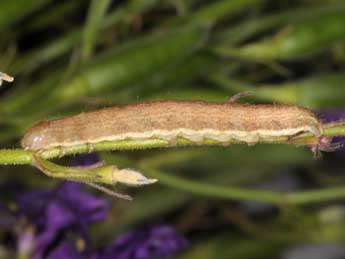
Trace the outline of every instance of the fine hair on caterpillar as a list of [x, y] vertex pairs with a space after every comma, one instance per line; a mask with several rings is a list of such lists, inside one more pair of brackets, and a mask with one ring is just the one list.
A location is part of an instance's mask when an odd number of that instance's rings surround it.
[[28, 150], [40, 151], [58, 147], [67, 149], [77, 145], [98, 143], [103, 141], [140, 140], [155, 138], [166, 140], [174, 143], [179, 136], [197, 144], [201, 144], [204, 138], [216, 141], [220, 144], [226, 144], [232, 141], [236, 141], [254, 144], [260, 141], [267, 141], [277, 137], [293, 137], [302, 133], [308, 132], [317, 137], [323, 136], [323, 128], [322, 124], [313, 112], [305, 108], [292, 105], [265, 105], [240, 104], [231, 102], [217, 103], [194, 101], [168, 101], [163, 101], [133, 104], [121, 107], [112, 107], [55, 120], [40, 122], [27, 131], [22, 140], [22, 147]]
[[[310, 147], [316, 157], [323, 151], [334, 151], [345, 143], [331, 143], [332, 138], [324, 136], [324, 127], [318, 117], [309, 109], [295, 105], [277, 104], [246, 104], [234, 103], [237, 99], [249, 93], [239, 93], [226, 102], [221, 103], [198, 101], [180, 101], [172, 100], [138, 103], [122, 106], [111, 107], [54, 120], [40, 122], [27, 130], [21, 142], [23, 149], [34, 151], [37, 155], [47, 150], [59, 148], [63, 152], [80, 145], [85, 145], [91, 149], [95, 143], [114, 142], [127, 140], [140, 141], [154, 139], [160, 139], [168, 142], [172, 146], [176, 145], [178, 138], [183, 138], [199, 146], [206, 139], [214, 141], [220, 145], [228, 145], [232, 142], [243, 142], [251, 145], [261, 142], [271, 142], [278, 138], [284, 138], [289, 142], [294, 143], [297, 138], [306, 132], [313, 136], [311, 143], [303, 143]], [[134, 178], [139, 179], [134, 170], [128, 170]], [[96, 188], [105, 191], [102, 186], [91, 183]], [[126, 170], [117, 170], [122, 173], [122, 177], [126, 178]], [[154, 183], [149, 179], [144, 179], [145, 184]]]

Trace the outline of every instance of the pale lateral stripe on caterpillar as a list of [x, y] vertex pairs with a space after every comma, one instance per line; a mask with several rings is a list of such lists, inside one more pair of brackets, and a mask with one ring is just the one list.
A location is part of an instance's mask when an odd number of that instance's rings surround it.
[[211, 139], [225, 144], [232, 140], [254, 144], [259, 141], [270, 140], [275, 137], [285, 136], [291, 137], [304, 132], [309, 132], [320, 139], [323, 134], [322, 124], [313, 112], [305, 108], [292, 105], [277, 104], [271, 105], [264, 105], [240, 104], [231, 102], [219, 103], [196, 101], [174, 101], [170, 100], [133, 104], [120, 107], [112, 107], [55, 120], [41, 122], [29, 129], [22, 139], [22, 147], [29, 150], [39, 151], [57, 147], [66, 148], [82, 144], [91, 144], [103, 141], [114, 141], [127, 139], [136, 140], [143, 140], [153, 138], [160, 138], [174, 143], [178, 136], [199, 144], [205, 139]]

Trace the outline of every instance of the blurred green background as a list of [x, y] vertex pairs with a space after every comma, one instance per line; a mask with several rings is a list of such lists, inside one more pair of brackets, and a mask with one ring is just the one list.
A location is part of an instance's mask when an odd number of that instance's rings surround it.
[[[0, 142], [4, 148], [18, 147], [20, 139], [26, 128], [41, 120], [60, 117], [102, 107], [141, 101], [171, 99], [225, 101], [232, 95], [242, 91], [252, 91], [253, 95], [239, 101], [254, 103], [291, 103], [308, 107], [318, 112], [337, 109], [345, 115], [345, 2], [341, 0], [297, 0], [293, 1], [255, 0], [136, 0], [130, 1], [90, 0], [59, 1], [55, 0], [1, 0], [0, 5], [0, 70], [15, 77], [15, 83], [2, 85], [0, 100]], [[106, 152], [99, 154], [103, 160], [121, 167], [141, 168], [146, 175], [161, 180], [156, 185], [128, 191], [135, 197], [134, 202], [128, 203], [108, 197], [113, 206], [107, 221], [92, 228], [94, 243], [111, 238], [117, 233], [139, 224], [162, 221], [169, 222], [188, 238], [190, 246], [179, 258], [282, 258], [293, 246], [314, 243], [343, 243], [345, 238], [345, 209], [343, 201], [304, 202], [300, 205], [285, 204], [283, 200], [272, 205], [255, 202], [255, 190], [264, 189], [290, 192], [339, 187], [345, 184], [343, 160], [344, 152], [325, 154], [322, 159], [314, 160], [310, 150], [282, 145], [262, 145], [252, 146], [234, 145], [230, 147], [203, 147], [126, 152]], [[26, 185], [28, 189], [55, 185], [57, 181], [48, 178], [28, 166], [14, 167], [1, 166], [1, 183], [13, 181]], [[248, 189], [247, 198], [234, 199], [235, 190], [242, 187]]]

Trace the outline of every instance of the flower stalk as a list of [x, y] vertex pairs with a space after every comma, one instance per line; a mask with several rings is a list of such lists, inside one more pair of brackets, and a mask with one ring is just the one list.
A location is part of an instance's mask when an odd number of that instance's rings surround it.
[[[156, 182], [156, 179], [148, 179], [140, 173], [130, 169], [119, 169], [115, 166], [109, 165], [101, 165], [96, 168], [85, 168], [67, 167], [58, 165], [46, 160], [71, 154], [86, 153], [90, 151], [89, 145], [79, 145], [62, 150], [58, 148], [46, 150], [38, 154], [34, 152], [21, 149], [8, 149], [0, 150], [0, 164], [6, 165], [23, 164], [30, 164], [36, 167], [44, 173], [49, 176], [61, 179], [83, 182], [114, 196], [124, 198], [130, 200], [129, 196], [117, 193], [97, 184], [106, 184], [113, 185], [118, 182], [123, 184], [137, 186], [149, 184]], [[190, 192], [208, 196], [229, 199], [233, 199], [246, 201], [251, 200], [276, 204], [303, 204], [323, 201], [345, 197], [345, 187], [328, 188], [323, 190], [307, 191], [284, 194], [270, 191], [249, 190], [245, 188], [227, 186], [225, 187], [217, 186], [204, 183], [199, 183], [162, 173], [157, 169], [141, 163], [141, 169], [151, 177], [159, 179], [162, 184], [179, 189]], [[148, 139], [146, 140], [127, 140], [112, 142], [103, 142], [94, 144], [94, 151], [126, 150], [154, 148], [171, 146], [170, 142], [159, 139]], [[312, 146], [318, 143], [319, 139], [309, 133], [305, 133], [292, 139], [285, 137], [278, 137], [268, 141], [265, 143], [293, 144], [299, 146]], [[324, 124], [324, 137], [341, 136], [345, 136], [345, 122], [336, 122], [332, 123]], [[186, 139], [181, 138], [176, 141], [176, 147], [188, 146], [192, 146], [196, 144]], [[207, 146], [212, 146], [220, 144], [213, 140], [204, 140], [202, 145]], [[230, 144], [235, 144], [239, 142], [234, 142]]]
[[[172, 144], [165, 140], [155, 138], [142, 140], [127, 140], [102, 142], [96, 143], [92, 145], [92, 150], [96, 152], [99, 151], [113, 151], [136, 150], [156, 148], [172, 147]], [[32, 151], [20, 149], [2, 149], [0, 152], [0, 164], [5, 165], [32, 164], [34, 156], [36, 153]], [[90, 146], [86, 144], [78, 145], [62, 149], [60, 148], [54, 148], [45, 150], [40, 152], [39, 156], [45, 159], [61, 158], [62, 156], [86, 153], [90, 152]], [[318, 139], [310, 133], [305, 133], [290, 139], [286, 137], [272, 137], [272, 140], [259, 141], [259, 143], [293, 144], [299, 146], [309, 146], [317, 143]], [[339, 136], [345, 136], [345, 121], [323, 124], [324, 130], [325, 128], [324, 136], [328, 137]], [[176, 147], [195, 146], [196, 144], [189, 140], [182, 138], [178, 138], [176, 142], [173, 146]], [[224, 145], [224, 144], [210, 139], [206, 139], [201, 143], [197, 145], [202, 146], [211, 146]], [[241, 144], [240, 142], [231, 140], [229, 144]]]

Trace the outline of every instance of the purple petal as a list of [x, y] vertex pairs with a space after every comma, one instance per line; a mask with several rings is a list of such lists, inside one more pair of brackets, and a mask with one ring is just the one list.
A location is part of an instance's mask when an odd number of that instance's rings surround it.
[[77, 156], [70, 162], [70, 166], [89, 166], [97, 163], [98, 161], [99, 163], [99, 158], [97, 154], [98, 153], [88, 153], [90, 154], [85, 154]]
[[[318, 114], [323, 123], [328, 123], [332, 122], [341, 121], [345, 120], [345, 109], [334, 109], [330, 110], [324, 110], [319, 112]], [[333, 137], [332, 139], [332, 143], [345, 142], [345, 137], [338, 136], [340, 137]], [[345, 149], [345, 147], [341, 147], [343, 148], [339, 148], [339, 151], [344, 151]]]
[[146, 258], [159, 257], [165, 257], [173, 255], [181, 249], [185, 247], [187, 241], [178, 236], [176, 232], [172, 227], [165, 225], [159, 225], [161, 226], [156, 226], [149, 230], [148, 233], [147, 239], [143, 240], [142, 244], [138, 248], [135, 254], [135, 258], [142, 259]]
[[152, 227], [148, 227], [128, 232], [122, 235], [115, 240], [112, 245], [93, 255], [93, 259], [144, 259], [160, 257], [161, 258], [175, 255], [177, 253], [186, 247], [187, 243], [186, 239], [177, 233], [171, 226], [165, 225], [157, 225]]
[[86, 192], [81, 189], [81, 184], [70, 182], [66, 182], [61, 184], [56, 188], [50, 191], [35, 191], [27, 193], [23, 193], [17, 196], [17, 200], [19, 209], [18, 217], [25, 218], [31, 222], [37, 231], [35, 238], [34, 258], [40, 258], [50, 249], [54, 248], [53, 244], [57, 243], [58, 238], [63, 238], [69, 232], [76, 232], [87, 244], [88, 240], [87, 228], [89, 224], [93, 222], [103, 220], [106, 216], [109, 205], [107, 201], [96, 197]]
[[36, 237], [36, 241], [35, 256], [38, 258], [44, 253], [46, 249], [55, 239], [58, 233], [62, 230], [73, 224], [77, 220], [73, 214], [62, 204], [57, 201], [53, 201], [47, 208], [46, 215], [46, 225], [43, 231]]
[[35, 246], [35, 237], [34, 232], [33, 230], [29, 228], [21, 232], [17, 238], [17, 248], [18, 254], [20, 254], [23, 258], [25, 257], [29, 257], [31, 254]]
[[328, 110], [323, 110], [317, 113], [319, 117], [323, 123], [328, 123], [338, 121], [345, 120], [345, 109], [330, 109]]
[[48, 258], [51, 259], [60, 259], [64, 258], [69, 259], [78, 259], [85, 258], [80, 254], [79, 254], [75, 248], [70, 242], [65, 241], [58, 246], [51, 252], [49, 253]]
[[49, 228], [60, 229], [72, 224], [78, 220], [71, 210], [60, 201], [58, 200], [54, 200], [47, 206], [46, 211], [46, 226]]
[[16, 195], [15, 199], [18, 206], [18, 216], [24, 216], [24, 217], [29, 219], [30, 220], [39, 228], [43, 225], [45, 220], [43, 216], [44, 214], [45, 207], [51, 197], [51, 192], [47, 191], [31, 191], [33, 192], [29, 192], [18, 194]]
[[99, 221], [105, 219], [108, 210], [109, 204], [106, 200], [98, 198], [86, 192], [81, 190], [81, 184], [70, 182], [66, 182], [60, 187], [58, 194], [59, 198], [63, 200], [75, 213], [78, 216], [79, 220], [83, 220], [87, 224], [92, 222]]
[[4, 204], [0, 203], [0, 227], [1, 227], [5, 229], [12, 229], [14, 224], [15, 224], [16, 220], [16, 219], [14, 215]]

